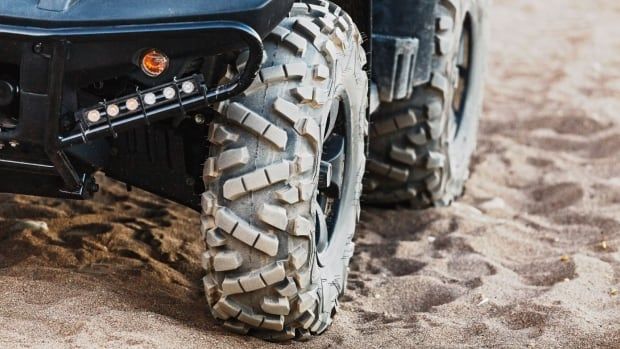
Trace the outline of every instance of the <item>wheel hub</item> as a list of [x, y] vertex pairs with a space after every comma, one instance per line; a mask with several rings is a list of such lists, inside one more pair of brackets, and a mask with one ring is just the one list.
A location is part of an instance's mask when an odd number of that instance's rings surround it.
[[330, 241], [335, 233], [335, 228], [338, 217], [345, 178], [346, 156], [346, 137], [341, 134], [346, 134], [343, 123], [339, 123], [342, 110], [340, 106], [334, 108], [330, 114], [331, 127], [324, 143], [320, 166], [318, 187], [319, 193], [317, 199], [320, 212], [318, 213], [317, 222], [316, 244], [319, 252], [325, 251], [328, 247]]
[[453, 76], [454, 92], [452, 107], [453, 116], [452, 120], [453, 124], [453, 133], [455, 138], [458, 133], [458, 130], [462, 120], [467, 100], [470, 74], [471, 56], [471, 47], [472, 43], [471, 28], [468, 21], [466, 20], [463, 25], [463, 30], [460, 38], [458, 51], [454, 60], [454, 72]]

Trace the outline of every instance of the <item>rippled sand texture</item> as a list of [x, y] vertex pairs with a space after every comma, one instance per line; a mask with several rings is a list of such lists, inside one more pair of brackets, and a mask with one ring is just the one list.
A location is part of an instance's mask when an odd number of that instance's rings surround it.
[[[616, 0], [497, 0], [493, 9], [493, 42], [491, 46], [489, 81], [479, 149], [465, 197], [452, 208], [422, 211], [366, 209], [360, 226], [349, 285], [334, 326], [325, 335], [307, 343], [291, 343], [291, 347], [369, 348], [485, 346], [582, 347], [597, 346], [613, 348], [620, 345], [620, 196], [620, 2]], [[175, 347], [225, 348], [282, 346], [226, 333], [206, 313], [200, 283], [198, 217], [193, 212], [140, 192], [126, 193], [121, 185], [110, 183], [93, 202], [71, 202], [3, 195], [0, 201], [0, 346]]]

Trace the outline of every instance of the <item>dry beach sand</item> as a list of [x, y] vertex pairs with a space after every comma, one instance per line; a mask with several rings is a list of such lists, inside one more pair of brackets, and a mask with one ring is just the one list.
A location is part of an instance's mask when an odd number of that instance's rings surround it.
[[[348, 289], [333, 327], [325, 334], [308, 342], [285, 345], [293, 348], [502, 347], [620, 347], [620, 215], [620, 3], [616, 0], [496, 0], [493, 9], [493, 29], [487, 97], [478, 151], [465, 197], [452, 208], [422, 211], [365, 209], [359, 231]], [[198, 218], [194, 212], [141, 192], [126, 193], [120, 184], [109, 184], [94, 202], [74, 202], [6, 195], [0, 197], [0, 347], [143, 347], [250, 348], [283, 346], [224, 332], [207, 314], [200, 285]]]

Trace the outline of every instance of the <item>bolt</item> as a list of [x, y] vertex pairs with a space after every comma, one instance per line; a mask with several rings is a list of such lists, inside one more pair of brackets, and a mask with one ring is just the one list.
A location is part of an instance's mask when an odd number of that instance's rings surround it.
[[195, 180], [193, 178], [189, 177], [186, 180], [186, 185], [188, 186], [192, 186], [192, 188], [195, 184]]
[[198, 114], [194, 115], [194, 120], [196, 124], [201, 125], [205, 123], [206, 119], [203, 114]]
[[19, 142], [18, 142], [14, 140], [10, 141], [9, 143], [12, 148], [17, 148], [15, 147], [19, 146]]
[[37, 54], [41, 54], [43, 51], [43, 45], [42, 43], [38, 43], [33, 46], [33, 51]]

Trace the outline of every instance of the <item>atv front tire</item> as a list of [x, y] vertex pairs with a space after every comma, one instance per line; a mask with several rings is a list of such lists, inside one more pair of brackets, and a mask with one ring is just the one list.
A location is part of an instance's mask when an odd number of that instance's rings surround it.
[[309, 334], [319, 334], [329, 326], [339, 297], [344, 290], [348, 264], [353, 252], [352, 238], [360, 210], [359, 199], [365, 162], [364, 141], [367, 130], [367, 73], [362, 69], [367, 64], [360, 34], [349, 16], [334, 4], [318, 0], [295, 4], [290, 14], [265, 41], [266, 60], [255, 82], [244, 94], [218, 106], [219, 116], [211, 126], [210, 139], [213, 145], [204, 167], [204, 177], [207, 191], [202, 198], [202, 232], [208, 249], [203, 256], [205, 293], [213, 316], [223, 321], [224, 326], [237, 332], [253, 334], [270, 340], [284, 340]]
[[409, 204], [415, 208], [425, 208], [431, 206], [446, 206], [461, 195], [469, 173], [470, 160], [476, 145], [478, 123], [481, 112], [486, 47], [487, 43], [485, 18], [486, 0], [438, 0], [435, 11], [436, 35], [430, 82], [415, 88], [411, 99], [380, 104], [379, 111], [373, 115], [370, 133], [370, 152], [367, 167], [369, 173], [365, 189], [365, 201], [374, 204]]

